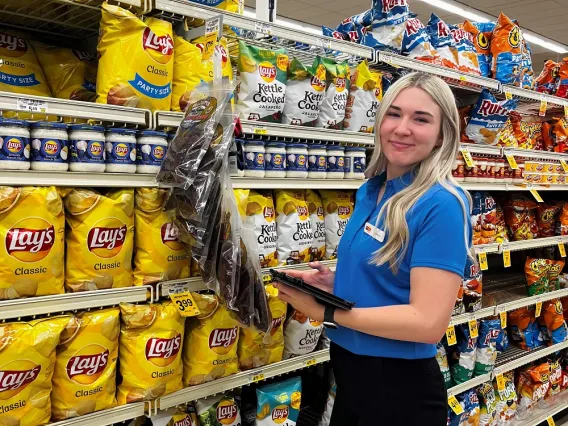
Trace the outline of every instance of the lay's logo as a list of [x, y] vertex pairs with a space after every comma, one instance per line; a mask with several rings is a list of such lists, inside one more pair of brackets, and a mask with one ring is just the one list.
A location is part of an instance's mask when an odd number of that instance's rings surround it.
[[90, 145], [89, 150], [92, 156], [101, 156], [103, 151], [103, 147], [102, 143], [98, 142], [94, 142]]
[[128, 155], [130, 150], [128, 145], [123, 143], [120, 143], [115, 145], [114, 150], [115, 154], [119, 157], [124, 157]]
[[[20, 360], [11, 362], [0, 370], [0, 399], [8, 399], [20, 393], [23, 389], [36, 380], [41, 370], [41, 365], [36, 365], [30, 361], [24, 361]], [[12, 364], [16, 368], [18, 363], [26, 369], [17, 369], [5, 368]], [[2, 395], [5, 391], [7, 395]]]
[[274, 208], [270, 207], [266, 206], [268, 207], [264, 207], [263, 212], [264, 219], [265, 218], [273, 218], [275, 215]]
[[238, 336], [238, 327], [231, 328], [222, 328], [214, 329], [209, 338], [209, 346], [211, 349], [220, 347], [224, 348], [228, 348], [233, 346]]
[[163, 146], [155, 146], [153, 149], [153, 156], [157, 159], [163, 159], [163, 158], [165, 155], [165, 151]]
[[38, 218], [26, 218], [19, 222], [7, 232], [5, 240], [5, 247], [8, 254], [13, 257], [21, 261], [28, 262], [36, 262], [45, 258], [51, 250], [55, 241], [55, 231], [54, 226], [42, 219]]
[[238, 409], [236, 405], [233, 401], [228, 400], [224, 400], [219, 403], [216, 412], [216, 416], [218, 421], [222, 424], [232, 424], [236, 419], [238, 413]]
[[152, 360], [153, 358], [164, 359], [173, 359], [179, 353], [181, 346], [181, 335], [177, 334], [174, 338], [169, 339], [165, 338], [150, 338], [147, 342], [145, 350], [146, 360]]
[[0, 54], [12, 57], [16, 57], [23, 56], [28, 50], [27, 42], [23, 39], [6, 33], [0, 32]]
[[280, 424], [282, 423], [288, 418], [289, 414], [289, 407], [286, 405], [280, 405], [275, 408], [272, 412], [272, 419], [275, 423]]
[[297, 212], [299, 216], [305, 217], [309, 215], [309, 211], [307, 207], [305, 206], [297, 206]]
[[325, 90], [326, 84], [326, 82], [318, 77], [319, 76], [314, 75], [311, 80], [311, 85], [316, 91], [320, 92], [324, 90]]
[[143, 45], [144, 49], [148, 49], [156, 51], [160, 53], [165, 56], [171, 56], [173, 52], [174, 45], [171, 36], [167, 34], [160, 36], [156, 35], [150, 28], [146, 28], [143, 34]]
[[100, 257], [107, 258], [116, 256], [121, 250], [123, 245], [124, 245], [127, 233], [127, 227], [120, 220], [112, 218], [114, 219], [104, 219], [98, 222], [88, 233], [87, 242], [88, 250]]
[[[67, 376], [76, 382], [75, 377], [83, 375], [97, 379], [105, 369], [108, 363], [109, 353], [108, 348], [101, 353], [89, 355], [77, 355], [70, 358], [66, 366]], [[79, 383], [83, 383], [82, 379]]]
[[49, 140], [48, 140], [44, 142], [43, 147], [43, 148], [46, 153], [46, 154], [53, 155], [57, 154], [59, 151], [59, 143], [55, 141]]
[[265, 82], [269, 83], [273, 82], [276, 77], [277, 71], [276, 72], [276, 67], [272, 64], [268, 62], [263, 62], [258, 66], [259, 74], [261, 77]]
[[352, 209], [348, 206], [339, 206], [338, 209], [338, 214], [341, 215], [349, 215], [351, 210]]
[[179, 235], [179, 231], [177, 227], [176, 227], [174, 223], [170, 222], [163, 224], [160, 231], [162, 243], [171, 249], [176, 251], [183, 250], [185, 247], [183, 243], [179, 241], [178, 237]]
[[21, 140], [17, 138], [10, 138], [7, 142], [6, 140], [5, 146], [8, 151], [12, 153], [17, 153], [21, 151], [23, 147], [23, 144]]
[[175, 426], [193, 426], [192, 420], [191, 419], [189, 415], [186, 415], [183, 419], [175, 422], [174, 425]]

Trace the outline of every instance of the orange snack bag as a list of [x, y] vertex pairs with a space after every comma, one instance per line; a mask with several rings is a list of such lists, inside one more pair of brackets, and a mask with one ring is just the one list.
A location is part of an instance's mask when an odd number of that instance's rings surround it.
[[550, 267], [549, 272], [549, 291], [553, 291], [561, 289], [560, 283], [559, 276], [563, 269], [566, 261], [560, 260], [553, 260], [547, 259], [547, 263], [548, 263]]
[[535, 211], [537, 203], [522, 195], [514, 194], [504, 208], [505, 218], [506, 223], [510, 231], [514, 241], [526, 240], [533, 239], [538, 237], [538, 228]]
[[546, 331], [547, 337], [548, 345], [564, 342], [568, 336], [568, 330], [563, 315], [563, 306], [559, 299], [555, 299], [543, 302], [543, 305], [541, 314], [538, 318], [538, 321], [541, 326], [541, 330]]
[[521, 68], [522, 54], [521, 40], [522, 36], [519, 26], [502, 13], [501, 13], [491, 39], [491, 52], [493, 56], [493, 60], [492, 73], [494, 78], [504, 84], [514, 84], [519, 82], [519, 76]]
[[549, 277], [550, 265], [547, 261], [547, 259], [537, 259], [528, 257], [525, 263], [525, 273], [528, 295], [531, 296], [547, 292], [549, 288]]
[[537, 207], [537, 220], [540, 238], [548, 237], [552, 237], [555, 235], [556, 227], [556, 221], [561, 210], [561, 206], [557, 204], [551, 204], [539, 203]]
[[523, 307], [515, 310], [508, 313], [507, 323], [509, 328], [509, 335], [512, 341], [514, 341], [522, 350], [530, 350], [542, 345], [539, 341], [539, 335], [540, 331], [536, 323], [535, 312], [527, 307]]
[[517, 389], [517, 393], [519, 397], [518, 406], [518, 412], [521, 413], [526, 411], [532, 408], [539, 402], [544, 399], [548, 392], [550, 384], [549, 380], [550, 374], [550, 366], [548, 361], [537, 366], [530, 367], [520, 373]]
[[540, 74], [536, 80], [536, 86], [535, 90], [538, 92], [550, 94], [555, 94], [558, 86], [559, 70], [560, 67], [559, 64], [551, 60], [547, 60], [544, 65], [544, 67]]
[[487, 77], [491, 76], [492, 57], [491, 52], [491, 42], [492, 34], [495, 24], [494, 22], [486, 22], [488, 23], [478, 22], [474, 24], [467, 20], [465, 20], [463, 26], [464, 30], [468, 31], [473, 37], [473, 43], [477, 51], [481, 75]]
[[563, 235], [568, 235], [568, 203], [564, 203], [564, 204], [560, 213], [559, 219], [560, 227], [560, 235], [565, 236]]
[[564, 98], [568, 98], [568, 57], [565, 57], [560, 64], [558, 75], [559, 78], [558, 87], [556, 91], [556, 96]]

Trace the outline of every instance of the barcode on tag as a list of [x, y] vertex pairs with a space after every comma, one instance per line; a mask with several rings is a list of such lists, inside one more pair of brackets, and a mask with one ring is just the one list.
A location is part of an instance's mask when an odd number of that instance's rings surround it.
[[22, 98], [17, 98], [17, 109], [22, 111], [37, 112], [45, 113], [48, 112], [48, 106], [46, 101], [37, 100]]
[[168, 292], [168, 295], [173, 294], [177, 294], [189, 291], [189, 287], [187, 283], [177, 283], [173, 284], [169, 284], [167, 288]]
[[217, 33], [219, 32], [220, 22], [220, 18], [218, 17], [210, 20], [206, 21], [205, 28], [205, 33], [208, 34]]

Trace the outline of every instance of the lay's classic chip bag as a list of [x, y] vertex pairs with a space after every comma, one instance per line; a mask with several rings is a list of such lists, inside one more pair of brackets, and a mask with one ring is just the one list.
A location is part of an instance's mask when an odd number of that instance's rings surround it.
[[432, 47], [436, 50], [439, 58], [440, 64], [448, 68], [457, 69], [459, 68], [458, 59], [455, 54], [457, 52], [455, 48], [452, 48], [454, 41], [451, 31], [448, 25], [436, 15], [432, 13], [429, 21], [426, 27]]
[[371, 36], [375, 40], [376, 48], [380, 50], [391, 51], [395, 53], [401, 53], [402, 44], [405, 28], [405, 23], [410, 13], [407, 1], [403, 0], [394, 1], [390, 0], [373, 0], [372, 8], [373, 10], [373, 16]]
[[243, 15], [244, 11], [244, 0], [188, 0], [190, 1], [204, 6], [213, 7], [219, 9]]
[[215, 395], [202, 399], [196, 401], [196, 408], [200, 426], [241, 426], [240, 397], [232, 391], [229, 391], [224, 393]]
[[122, 325], [120, 333], [120, 373], [123, 381], [118, 385], [117, 399], [120, 406], [127, 403], [154, 399], [182, 389], [182, 364], [181, 355], [184, 332], [185, 318], [180, 316], [174, 304], [170, 300], [156, 304], [135, 305], [126, 303], [120, 303]]
[[383, 97], [382, 74], [377, 72], [370, 71], [368, 66], [367, 61], [363, 61], [355, 70], [351, 76], [351, 87], [347, 101], [344, 125], [344, 129], [350, 131], [372, 133], [374, 128], [378, 106]]
[[308, 205], [313, 234], [314, 234], [311, 253], [311, 261], [317, 261], [325, 259], [326, 241], [325, 226], [323, 205], [320, 196], [314, 191], [310, 189], [306, 189], [306, 201]]
[[178, 35], [174, 35], [173, 39], [175, 52], [174, 59], [172, 88], [171, 105], [171, 111], [184, 112], [188, 104], [192, 90], [196, 88], [201, 82], [207, 78], [205, 74], [206, 70], [202, 62], [202, 54], [200, 49], [195, 45]]
[[221, 303], [216, 296], [194, 293], [193, 297], [201, 313], [198, 317], [188, 318], [183, 355], [183, 380], [184, 386], [197, 385], [237, 373], [238, 369], [238, 361], [237, 354], [239, 335], [239, 323]]
[[0, 326], [0, 425], [35, 426], [48, 423], [51, 416], [51, 408], [50, 395], [52, 391], [52, 377], [56, 360], [56, 347], [60, 340], [60, 335], [69, 321], [69, 316], [64, 316], [45, 319], [35, 320], [28, 322], [4, 323]]
[[350, 70], [347, 62], [342, 63], [338, 63], [326, 58], [322, 58], [322, 62], [326, 68], [327, 86], [317, 122], [317, 127], [337, 129], [343, 129], [347, 101], [350, 88]]
[[454, 40], [457, 58], [460, 71], [477, 75], [481, 75], [477, 53], [476, 49], [474, 45], [473, 35], [460, 26], [449, 26]]
[[118, 353], [118, 341], [120, 329], [120, 311], [118, 307], [79, 313], [70, 320], [62, 334], [57, 351], [55, 370], [53, 377], [52, 408], [52, 419], [58, 421], [113, 407], [116, 405], [116, 373]]
[[275, 426], [279, 425], [294, 426], [297, 424], [301, 404], [302, 386], [300, 377], [295, 377], [285, 381], [263, 386], [256, 390], [257, 398], [257, 410], [255, 426]]
[[346, 191], [332, 190], [321, 190], [320, 192], [322, 199], [324, 211], [326, 239], [326, 260], [332, 260], [337, 258], [337, 249], [341, 238], [345, 230], [345, 228], [353, 212], [354, 208], [352, 200], [352, 194]]
[[66, 246], [67, 252], [65, 286], [70, 291], [79, 291], [125, 287], [132, 286], [132, 260], [134, 225], [134, 192], [132, 189], [107, 191], [104, 195], [88, 189], [74, 189], [65, 196], [66, 219], [68, 227], [66, 233]]
[[242, 119], [281, 123], [285, 101], [287, 73], [289, 59], [284, 49], [270, 50], [255, 47], [239, 41], [238, 71], [240, 72], [240, 86], [237, 107]]
[[311, 257], [311, 250], [313, 239], [313, 232], [304, 190], [279, 190], [274, 190], [274, 195], [276, 199], [276, 217], [278, 241], [278, 259], [280, 265], [286, 265], [304, 263], [309, 262]]
[[411, 58], [427, 62], [434, 63], [439, 62], [439, 57], [437, 51], [432, 46], [428, 32], [426, 28], [418, 18], [408, 18], [405, 24], [405, 29], [402, 46], [402, 54]]
[[470, 22], [466, 19], [463, 25], [463, 29], [470, 33], [473, 37], [473, 41], [477, 52], [479, 65], [482, 77], [491, 77], [492, 73], [492, 61], [491, 44], [492, 34], [495, 27], [495, 22]]
[[180, 279], [189, 277], [190, 262], [188, 248], [185, 244], [178, 240], [178, 230], [174, 223], [174, 212], [164, 210], [168, 195], [168, 190], [153, 188], [137, 188], [135, 195], [135, 216], [134, 237], [135, 245], [134, 266], [134, 285], [144, 285], [159, 281]]
[[12, 299], [31, 296], [38, 296], [63, 293], [64, 271], [64, 249], [65, 217], [62, 199], [55, 187], [23, 187], [19, 188], [0, 186], [0, 255], [2, 259], [0, 263], [0, 299]]
[[472, 112], [470, 120], [465, 130], [465, 134], [468, 139], [475, 143], [487, 145], [495, 145], [498, 141], [498, 134], [505, 125], [511, 112], [517, 107], [517, 99], [499, 101], [486, 89], [484, 89], [478, 99]]
[[491, 51], [493, 58], [493, 64], [492, 69], [493, 77], [504, 84], [514, 84], [518, 79], [521, 67], [522, 55], [522, 38], [519, 26], [502, 13], [501, 13], [498, 20], [491, 39]]
[[172, 25], [168, 22], [150, 17], [143, 21], [128, 10], [103, 2], [98, 49], [100, 57], [97, 78], [97, 102], [99, 103], [143, 108], [153, 110], [169, 110], [171, 105], [171, 94], [174, 62], [173, 57], [174, 46]]

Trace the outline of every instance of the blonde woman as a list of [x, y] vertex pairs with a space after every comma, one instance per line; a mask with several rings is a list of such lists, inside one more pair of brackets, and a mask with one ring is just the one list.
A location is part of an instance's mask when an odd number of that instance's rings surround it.
[[366, 174], [369, 179], [357, 192], [355, 210], [339, 245], [336, 274], [317, 262], [311, 264], [312, 271], [296, 271], [291, 274], [357, 304], [351, 312], [326, 308], [310, 296], [280, 284], [280, 298], [313, 319], [337, 325], [339, 329], [326, 329], [331, 340], [331, 360], [337, 384], [337, 393], [330, 426], [445, 426], [447, 418], [447, 398], [442, 375], [435, 359], [436, 345], [447, 328], [469, 254], [471, 227], [469, 218], [471, 199], [453, 180], [451, 170], [459, 149], [459, 118], [453, 93], [445, 82], [431, 75], [413, 73], [403, 77], [390, 87], [377, 111], [375, 149]]

